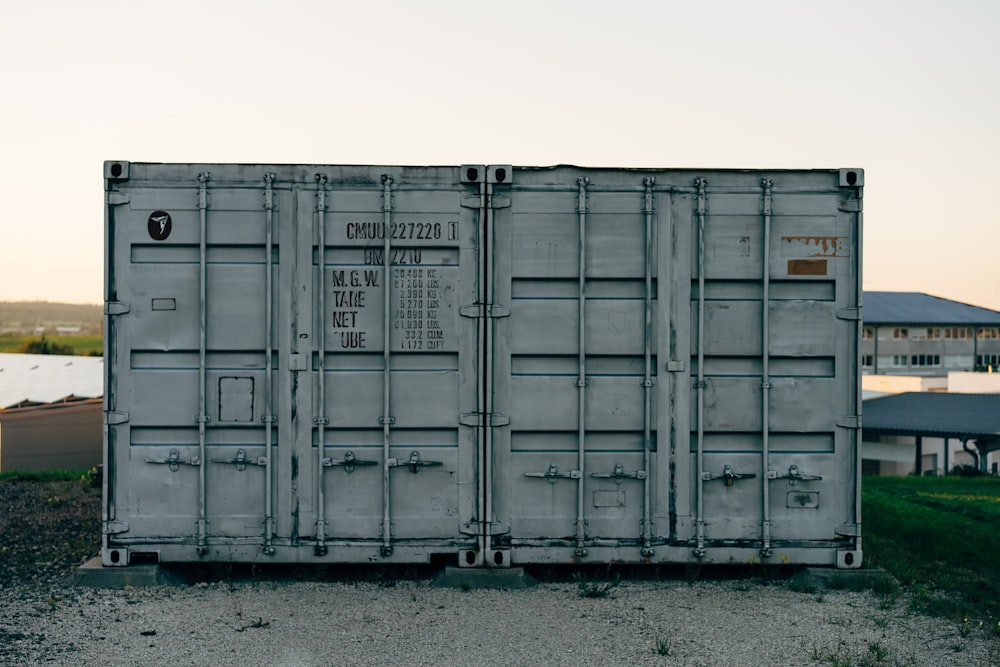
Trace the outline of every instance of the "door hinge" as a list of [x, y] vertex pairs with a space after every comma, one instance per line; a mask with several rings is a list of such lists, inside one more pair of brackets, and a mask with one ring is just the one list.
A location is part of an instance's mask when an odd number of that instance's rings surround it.
[[129, 421], [129, 413], [121, 411], [108, 411], [104, 413], [104, 425], [118, 425], [126, 423]]
[[[510, 317], [510, 307], [498, 304], [485, 304], [486, 317], [491, 318]], [[460, 307], [460, 315], [464, 317], [475, 318], [483, 318], [484, 304], [477, 303]]]
[[130, 312], [130, 305], [124, 302], [110, 301], [111, 302], [106, 302], [104, 310], [105, 314], [114, 316], [126, 314]]
[[681, 360], [677, 360], [675, 361], [668, 361], [666, 365], [666, 370], [669, 372], [684, 372], [686, 368], [685, 361]]
[[[460, 417], [460, 424], [472, 427], [479, 427], [483, 426], [483, 413], [474, 412], [476, 413], [463, 413]], [[510, 424], [510, 420], [509, 416], [499, 413], [489, 413], [488, 425], [491, 427], [505, 426]]]
[[461, 198], [461, 206], [466, 208], [479, 209], [484, 209], [485, 195], [479, 194], [474, 194], [472, 195], [466, 195]]
[[493, 536], [506, 534], [510, 532], [510, 524], [497, 520], [485, 522], [474, 519], [466, 523], [461, 524], [459, 529], [462, 534], [473, 535], [478, 535], [484, 532], [481, 526], [486, 523], [485, 533], [489, 535]]
[[858, 307], [851, 307], [840, 309], [836, 312], [836, 317], [839, 319], [851, 321], [861, 321], [863, 318], [862, 308]]
[[123, 205], [130, 202], [130, 196], [126, 194], [112, 191], [113, 192], [105, 192], [105, 204], [111, 206]]
[[848, 200], [840, 200], [838, 203], [838, 210], [842, 212], [853, 212], [855, 213], [862, 212], [863, 208], [863, 200], [859, 199], [850, 199]]
[[511, 206], [511, 198], [506, 196], [493, 194], [489, 198], [489, 207], [492, 209], [496, 209], [507, 208]]
[[303, 371], [308, 370], [307, 365], [307, 359], [306, 355], [295, 353], [293, 353], [288, 355], [288, 369], [294, 371]]
[[861, 533], [860, 524], [843, 524], [835, 527], [834, 530], [835, 534], [839, 536], [850, 537], [859, 537]]
[[858, 429], [862, 428], [862, 417], [859, 415], [854, 415], [850, 416], [847, 416], [837, 419], [836, 424], [839, 427], [851, 429]]
[[105, 521], [103, 527], [103, 534], [108, 535], [120, 534], [128, 531], [129, 527], [128, 523], [124, 521]]

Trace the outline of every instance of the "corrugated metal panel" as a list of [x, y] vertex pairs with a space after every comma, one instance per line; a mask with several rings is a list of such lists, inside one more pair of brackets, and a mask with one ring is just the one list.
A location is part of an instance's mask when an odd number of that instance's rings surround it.
[[445, 553], [470, 566], [539, 562], [728, 562], [758, 558], [859, 566], [858, 515], [858, 328], [861, 171], [784, 172], [585, 169], [580, 168], [167, 165], [108, 163], [108, 186], [108, 460], [110, 475], [105, 563], [125, 564], [129, 550], [155, 551], [168, 560], [212, 559], [335, 562], [414, 562]]
[[3, 353], [0, 357], [0, 408], [13, 406], [27, 402], [38, 403], [49, 403], [69, 397], [90, 398], [101, 396], [103, 391], [103, 359], [98, 357], [55, 355], [11, 354]]

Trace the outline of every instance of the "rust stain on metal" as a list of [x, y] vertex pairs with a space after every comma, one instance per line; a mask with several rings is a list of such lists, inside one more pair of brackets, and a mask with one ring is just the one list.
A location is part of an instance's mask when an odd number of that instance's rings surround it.
[[788, 275], [827, 275], [827, 260], [788, 260]]
[[837, 257], [838, 253], [839, 237], [833, 236], [785, 236], [781, 238], [785, 243], [799, 242], [808, 246], [812, 245], [816, 247], [818, 251], [810, 256], [819, 257]]

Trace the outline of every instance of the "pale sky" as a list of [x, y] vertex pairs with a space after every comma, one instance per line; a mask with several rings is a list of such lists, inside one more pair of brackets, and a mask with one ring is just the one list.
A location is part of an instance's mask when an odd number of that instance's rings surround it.
[[627, 167], [796, 168], [865, 168], [864, 289], [920, 291], [1000, 310], [1000, 221], [993, 207], [1000, 184], [1000, 6], [997, 0], [790, 1], [434, 1], [192, 0], [6, 2], [0, 10], [0, 299], [101, 303], [103, 273], [103, 161], [397, 164], [496, 163]]

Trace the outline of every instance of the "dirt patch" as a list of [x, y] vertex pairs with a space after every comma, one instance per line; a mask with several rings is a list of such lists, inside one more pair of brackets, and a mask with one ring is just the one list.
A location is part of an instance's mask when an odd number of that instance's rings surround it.
[[68, 578], [77, 566], [89, 558], [99, 554], [101, 538], [101, 488], [87, 479], [65, 481], [35, 481], [15, 479], [0, 480], [0, 587], [18, 584], [45, 583]]

